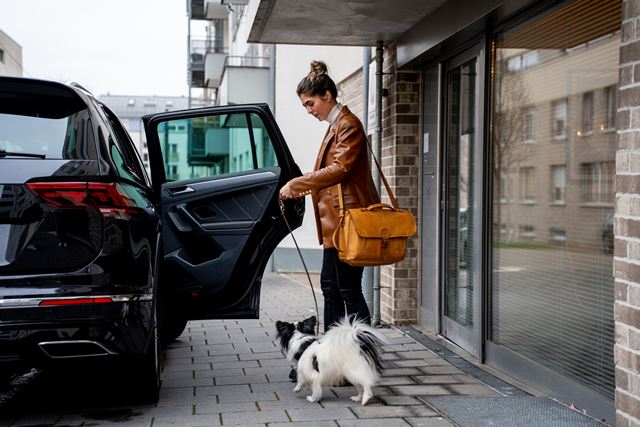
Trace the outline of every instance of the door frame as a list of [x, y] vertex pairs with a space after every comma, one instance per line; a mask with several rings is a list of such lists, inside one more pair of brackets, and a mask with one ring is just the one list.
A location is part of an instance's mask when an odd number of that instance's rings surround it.
[[[486, 103], [486, 84], [485, 79], [487, 51], [486, 40], [484, 37], [454, 56], [441, 61], [440, 86], [441, 98], [439, 107], [440, 111], [440, 181], [439, 236], [439, 249], [440, 255], [438, 281], [438, 333], [464, 350], [482, 361], [484, 354], [486, 299], [485, 293], [486, 245], [486, 215], [484, 211], [486, 206], [485, 182], [486, 160]], [[473, 241], [472, 252], [478, 255], [472, 273], [474, 285], [473, 294], [473, 329], [469, 330], [446, 316], [446, 285], [447, 239], [448, 234], [444, 228], [447, 224], [446, 216], [448, 179], [447, 172], [448, 139], [447, 116], [448, 95], [447, 80], [449, 71], [473, 59], [477, 59], [474, 107], [474, 121], [475, 135], [473, 152], [474, 160], [474, 217], [469, 219], [473, 221]]]

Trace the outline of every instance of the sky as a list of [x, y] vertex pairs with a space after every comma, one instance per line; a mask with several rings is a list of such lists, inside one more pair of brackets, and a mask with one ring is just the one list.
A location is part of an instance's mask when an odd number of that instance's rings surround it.
[[[97, 96], [109, 93], [113, 95], [141, 95], [184, 96], [188, 95], [187, 76], [187, 28], [186, 0], [0, 0], [0, 28], [22, 47], [24, 77], [40, 78], [65, 82], [76, 81]], [[197, 33], [199, 29], [195, 28], [191, 31]]]

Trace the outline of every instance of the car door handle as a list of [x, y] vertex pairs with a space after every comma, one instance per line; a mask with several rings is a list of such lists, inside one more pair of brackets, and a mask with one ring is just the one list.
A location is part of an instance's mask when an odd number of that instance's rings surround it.
[[187, 186], [181, 186], [177, 187], [174, 187], [169, 189], [170, 193], [175, 196], [187, 194], [195, 192], [196, 190], [191, 187]]

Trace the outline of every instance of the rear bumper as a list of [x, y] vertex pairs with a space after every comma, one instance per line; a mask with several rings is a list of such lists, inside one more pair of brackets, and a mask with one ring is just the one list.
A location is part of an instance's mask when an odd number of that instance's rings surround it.
[[0, 364], [42, 364], [100, 358], [112, 358], [130, 355], [143, 354], [146, 350], [152, 331], [152, 295], [140, 295], [112, 296], [113, 302], [106, 303], [52, 306], [40, 306], [37, 298], [0, 299]]

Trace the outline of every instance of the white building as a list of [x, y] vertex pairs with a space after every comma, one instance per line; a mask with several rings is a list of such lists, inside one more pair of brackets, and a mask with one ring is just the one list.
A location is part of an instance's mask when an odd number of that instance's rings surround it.
[[22, 47], [8, 35], [0, 29], [0, 76], [13, 76], [20, 77], [23, 75], [22, 56]]

